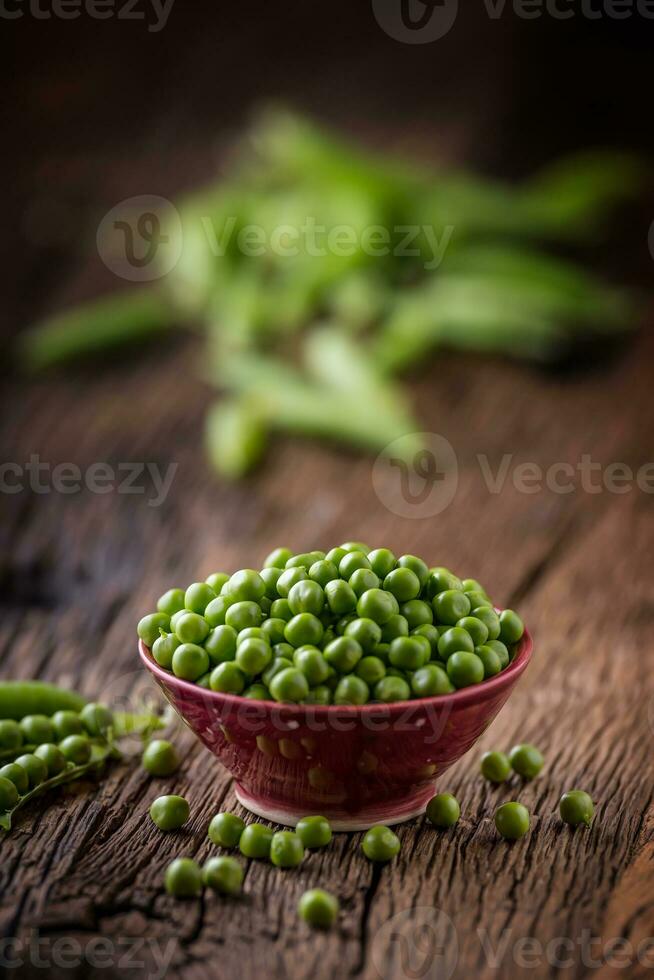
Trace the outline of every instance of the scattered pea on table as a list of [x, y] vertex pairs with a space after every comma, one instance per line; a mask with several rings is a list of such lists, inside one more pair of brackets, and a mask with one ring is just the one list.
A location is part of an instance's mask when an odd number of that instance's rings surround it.
[[307, 891], [302, 895], [298, 904], [298, 911], [301, 918], [311, 926], [315, 928], [328, 929], [334, 924], [339, 912], [339, 903], [336, 897], [321, 889], [316, 888]]
[[433, 797], [428, 804], [426, 810], [427, 819], [438, 829], [449, 829], [457, 823], [460, 817], [460, 806], [457, 800], [452, 794], [446, 793], [442, 793]]
[[190, 808], [186, 799], [177, 795], [168, 795], [159, 797], [153, 801], [149, 811], [151, 819], [159, 829], [167, 831], [181, 828], [187, 821], [190, 815]]
[[385, 863], [393, 859], [400, 852], [400, 840], [389, 827], [382, 825], [374, 825], [365, 834], [361, 846], [366, 857], [373, 862]]
[[176, 749], [169, 741], [160, 739], [153, 739], [146, 747], [142, 755], [142, 766], [150, 775], [161, 777], [172, 775], [179, 767], [180, 761]]
[[528, 809], [522, 804], [518, 802], [507, 802], [499, 807], [495, 814], [495, 824], [500, 835], [506, 839], [513, 840], [519, 839], [528, 832], [530, 825], [530, 817]]

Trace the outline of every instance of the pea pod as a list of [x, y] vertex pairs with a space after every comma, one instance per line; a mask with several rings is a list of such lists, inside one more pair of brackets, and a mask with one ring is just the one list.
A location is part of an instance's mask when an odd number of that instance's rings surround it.
[[18, 721], [27, 715], [36, 714], [51, 716], [58, 710], [70, 710], [78, 712], [86, 705], [86, 699], [77, 693], [44, 681], [32, 680], [9, 680], [0, 682], [0, 718]]

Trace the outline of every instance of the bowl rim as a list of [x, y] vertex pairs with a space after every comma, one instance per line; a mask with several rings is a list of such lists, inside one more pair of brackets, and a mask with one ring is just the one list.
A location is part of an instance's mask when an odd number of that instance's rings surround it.
[[289, 716], [340, 714], [351, 717], [407, 711], [408, 708], [462, 706], [481, 702], [509, 686], [518, 679], [530, 662], [533, 651], [533, 639], [526, 626], [517, 651], [509, 666], [498, 674], [480, 683], [446, 694], [392, 702], [376, 702], [363, 705], [319, 705], [269, 701], [252, 698], [246, 699], [239, 695], [213, 691], [208, 688], [201, 688], [195, 683], [181, 679], [158, 665], [152, 656], [150, 649], [139, 638], [138, 647], [140, 658], [151, 673], [164, 684], [195, 697], [201, 692], [202, 698], [219, 705], [226, 705], [259, 707], [265, 711], [280, 711]]

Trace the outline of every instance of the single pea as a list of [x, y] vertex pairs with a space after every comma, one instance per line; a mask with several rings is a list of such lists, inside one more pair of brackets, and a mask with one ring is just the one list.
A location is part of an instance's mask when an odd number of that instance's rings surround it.
[[487, 594], [472, 590], [464, 593], [469, 601], [471, 609], [482, 607], [493, 609], [492, 603]]
[[170, 629], [171, 617], [167, 614], [159, 612], [143, 616], [137, 625], [137, 633], [139, 637], [147, 647], [151, 648], [153, 644], [160, 634], [160, 629], [168, 633]]
[[171, 670], [172, 660], [174, 652], [181, 643], [181, 642], [174, 632], [169, 634], [161, 635], [156, 639], [152, 647], [152, 654], [157, 664], [165, 669]]
[[24, 738], [22, 730], [16, 721], [10, 719], [0, 720], [0, 749], [9, 749], [13, 750], [19, 748], [24, 743]]
[[270, 845], [270, 860], [275, 866], [283, 868], [290, 868], [298, 866], [302, 862], [304, 855], [304, 846], [302, 841], [297, 833], [290, 831], [277, 831], [273, 835]]
[[307, 696], [309, 689], [309, 685], [307, 679], [302, 671], [294, 667], [290, 667], [275, 674], [271, 681], [269, 686], [270, 692], [275, 701], [281, 702], [285, 701], [292, 702], [300, 702]]
[[187, 612], [177, 621], [175, 633], [182, 644], [201, 644], [206, 638], [210, 631], [209, 623], [199, 614], [192, 612]]
[[175, 613], [185, 608], [184, 601], [185, 592], [179, 588], [171, 588], [164, 593], [157, 601], [157, 611], [165, 614], [171, 616]]
[[461, 580], [461, 590], [465, 592], [468, 591], [477, 591], [483, 594], [487, 594], [485, 589], [483, 587], [479, 582], [479, 581], [473, 578], [465, 578]]
[[340, 562], [347, 552], [343, 548], [339, 547], [331, 548], [325, 555], [325, 560], [330, 561], [338, 568]]
[[468, 632], [460, 627], [456, 626], [448, 629], [442, 634], [438, 641], [437, 646], [438, 652], [440, 659], [446, 662], [451, 654], [460, 651], [474, 652], [474, 642]]
[[250, 638], [238, 645], [236, 656], [236, 663], [243, 672], [251, 676], [256, 676], [262, 672], [272, 659], [272, 650], [269, 643], [265, 640], [254, 638]]
[[454, 688], [445, 670], [436, 664], [429, 663], [414, 672], [411, 679], [411, 688], [416, 697], [429, 697], [451, 693]]
[[274, 601], [271, 606], [270, 613], [271, 618], [288, 622], [293, 616], [290, 606], [286, 598], [281, 598]]
[[484, 677], [487, 678], [496, 675], [502, 671], [501, 662], [497, 653], [490, 647], [486, 645], [475, 647], [475, 654], [482, 662], [484, 669]]
[[366, 544], [360, 541], [347, 541], [339, 546], [347, 553], [354, 552], [360, 552], [366, 555], [371, 551], [370, 547]]
[[177, 625], [182, 616], [186, 615], [188, 611], [186, 609], [182, 609], [177, 612], [170, 617], [170, 625], [168, 630], [159, 629], [159, 635], [165, 634], [170, 632], [174, 633]]
[[295, 831], [306, 849], [316, 849], [326, 846], [332, 840], [332, 831], [329, 822], [324, 816], [318, 815], [306, 816], [300, 819], [295, 827]]
[[186, 590], [184, 600], [184, 606], [190, 612], [196, 614], [203, 615], [209, 603], [217, 597], [215, 591], [205, 582], [198, 582], [190, 585]]
[[361, 846], [366, 857], [372, 861], [382, 863], [392, 860], [400, 851], [400, 840], [391, 829], [383, 825], [377, 825], [370, 828], [364, 836]]
[[256, 859], [268, 859], [270, 855], [270, 851], [273, 834], [272, 830], [264, 825], [257, 823], [253, 823], [246, 826], [241, 835], [239, 842], [239, 848], [242, 854], [246, 857]]
[[411, 690], [406, 680], [402, 677], [392, 675], [387, 670], [387, 675], [376, 684], [373, 691], [375, 699], [385, 703], [409, 700], [411, 696]]
[[76, 765], [83, 765], [90, 761], [92, 754], [92, 749], [91, 744], [87, 736], [78, 734], [65, 737], [59, 744], [59, 749], [65, 757]]
[[441, 793], [433, 797], [429, 802], [426, 809], [426, 813], [427, 817], [432, 824], [439, 829], [448, 829], [456, 824], [460, 817], [460, 806], [454, 795], [447, 793]]
[[378, 577], [382, 580], [395, 569], [397, 562], [395, 555], [389, 549], [381, 548], [372, 551], [368, 553], [368, 559], [372, 569]]
[[396, 599], [391, 593], [376, 587], [371, 587], [360, 595], [357, 605], [357, 611], [359, 618], [370, 619], [382, 627], [398, 615], [398, 604]]
[[563, 821], [572, 826], [577, 826], [583, 823], [587, 826], [590, 826], [594, 813], [594, 805], [591, 797], [587, 792], [579, 790], [572, 790], [563, 794], [560, 800], [559, 807], [560, 815]]
[[[34, 788], [44, 782], [47, 778], [47, 767], [43, 759], [36, 755], [28, 753], [20, 756], [14, 760], [15, 764], [23, 768], [26, 772], [28, 777], [30, 789]], [[80, 736], [70, 736], [77, 739]]]
[[288, 602], [294, 616], [303, 613], [309, 613], [315, 616], [319, 616], [322, 611], [325, 601], [325, 597], [323, 589], [317, 582], [307, 579], [294, 584], [289, 591], [288, 596]]
[[239, 843], [242, 834], [245, 828], [245, 823], [241, 818], [234, 814], [229, 812], [222, 812], [215, 815], [210, 822], [208, 829], [208, 834], [209, 838], [214, 844], [228, 848], [236, 847]]
[[463, 629], [469, 634], [473, 641], [475, 647], [483, 645], [489, 637], [488, 629], [484, 622], [472, 616], [467, 616], [462, 618], [457, 622], [456, 627]]
[[206, 583], [214, 592], [218, 596], [223, 588], [229, 580], [230, 576], [228, 573], [222, 572], [213, 572], [205, 580]]
[[324, 559], [314, 563], [309, 569], [308, 573], [310, 579], [316, 582], [323, 590], [328, 583], [339, 579], [338, 569], [335, 563], [329, 560]]
[[345, 633], [346, 637], [356, 640], [361, 647], [364, 653], [372, 653], [375, 647], [381, 640], [381, 627], [373, 620], [367, 617], [360, 617], [353, 620], [346, 626]]
[[79, 716], [84, 728], [89, 735], [93, 737], [98, 737], [106, 734], [113, 725], [114, 721], [113, 715], [109, 708], [102, 704], [97, 702], [90, 702], [83, 707]]
[[[204, 618], [210, 628], [214, 628], [225, 624], [227, 611], [231, 606], [235, 604], [235, 600], [230, 595], [219, 595], [216, 599], [212, 600], [207, 607], [204, 614]], [[176, 626], [176, 622], [171, 621], [171, 626]]]
[[479, 683], [484, 679], [484, 665], [476, 654], [465, 651], [460, 651], [452, 654], [448, 659], [446, 668], [448, 676], [454, 686], [458, 689]]
[[271, 617], [263, 621], [262, 628], [263, 632], [269, 643], [273, 646], [278, 643], [283, 642], [286, 622], [283, 618]]
[[235, 896], [240, 893], [244, 876], [243, 868], [236, 859], [230, 856], [223, 855], [211, 857], [205, 862], [202, 873], [204, 884], [220, 894]]
[[238, 635], [232, 626], [220, 625], [211, 630], [204, 644], [204, 648], [208, 655], [210, 662], [213, 666], [229, 661], [235, 661]]
[[[80, 734], [83, 730], [82, 722], [78, 713], [68, 710], [62, 710], [55, 712], [51, 719], [56, 738], [58, 741], [71, 734]], [[38, 740], [43, 744], [43, 740]], [[45, 739], [46, 742], [51, 740]]]
[[242, 695], [245, 698], [256, 700], [261, 700], [268, 701], [272, 700], [270, 693], [266, 686], [261, 683], [255, 683], [250, 685], [243, 690]]
[[282, 569], [272, 567], [262, 569], [259, 575], [265, 586], [265, 596], [273, 601], [279, 598], [279, 594], [277, 590], [277, 582], [282, 573]]
[[324, 630], [322, 623], [316, 616], [310, 613], [301, 613], [294, 616], [286, 625], [284, 633], [286, 641], [296, 648], [307, 645], [317, 646], [320, 642], [322, 638]]
[[298, 904], [298, 911], [301, 918], [309, 925], [315, 928], [327, 929], [331, 927], [339, 914], [339, 902], [333, 895], [321, 889], [312, 889], [305, 892], [301, 897]]
[[293, 586], [301, 581], [306, 580], [308, 576], [306, 570], [302, 567], [296, 567], [284, 570], [277, 581], [277, 589], [278, 593], [281, 598], [288, 598], [290, 590]]
[[268, 689], [275, 675], [288, 668], [293, 668], [294, 664], [293, 660], [294, 650], [289, 645], [289, 656], [276, 656], [262, 675], [262, 680]]
[[363, 705], [369, 700], [369, 690], [368, 686], [364, 680], [354, 674], [349, 674], [341, 678], [335, 690], [333, 700], [334, 704], [343, 705]]
[[500, 635], [500, 622], [499, 617], [492, 607], [482, 607], [473, 608], [470, 615], [484, 623], [488, 631], [488, 640], [497, 640]]
[[540, 751], [534, 746], [530, 744], [525, 743], [516, 745], [509, 751], [509, 759], [511, 766], [516, 773], [526, 779], [534, 779], [540, 772], [544, 763], [544, 758]]
[[360, 568], [353, 573], [349, 580], [349, 584], [359, 599], [367, 591], [379, 588], [380, 581], [377, 575], [370, 569], [364, 568]]
[[247, 680], [246, 676], [234, 661], [228, 661], [220, 664], [212, 670], [210, 680], [210, 687], [212, 691], [231, 694], [241, 694], [245, 688]]
[[509, 609], [501, 611], [499, 618], [500, 622], [500, 637], [501, 641], [508, 645], [518, 642], [522, 637], [524, 633], [524, 626], [523, 622], [517, 613]]
[[419, 644], [423, 650], [423, 663], [425, 664], [431, 660], [432, 654], [431, 644], [428, 638], [418, 633], [412, 633], [409, 638], [414, 642]]
[[228, 608], [225, 614], [225, 624], [231, 626], [238, 632], [251, 626], [259, 626], [262, 618], [262, 611], [259, 604], [250, 600], [245, 600], [236, 602]]
[[346, 635], [335, 639], [325, 647], [323, 653], [325, 661], [339, 672], [346, 674], [351, 672], [362, 658], [363, 652], [361, 645], [357, 640], [350, 636]]
[[5, 812], [10, 810], [18, 804], [19, 800], [19, 793], [14, 783], [3, 777], [0, 780], [0, 812]]
[[489, 638], [485, 645], [491, 648], [499, 657], [501, 670], [505, 669], [510, 661], [510, 655], [507, 646], [499, 640], [490, 640]]
[[55, 730], [51, 719], [44, 715], [34, 714], [24, 717], [20, 722], [20, 726], [26, 743], [36, 745], [46, 742], [50, 742], [55, 741]]
[[150, 807], [149, 813], [152, 820], [159, 829], [166, 831], [179, 829], [186, 823], [190, 815], [190, 808], [186, 799], [177, 795], [165, 795], [154, 800]]
[[382, 627], [382, 641], [390, 644], [392, 640], [400, 636], [409, 636], [409, 626], [405, 617], [399, 613], [391, 616], [388, 620]]
[[438, 655], [438, 647], [439, 633], [437, 628], [432, 624], [422, 624], [411, 631], [411, 636], [424, 636], [430, 644], [432, 658], [436, 658]]
[[430, 650], [426, 651], [424, 646], [417, 637], [398, 637], [391, 642], [389, 653], [389, 660], [392, 665], [399, 668], [411, 670], [416, 670], [421, 667], [429, 660]]
[[462, 583], [450, 570], [443, 567], [434, 567], [429, 570], [429, 576], [425, 588], [427, 596], [431, 601], [437, 595], [445, 591], [462, 588]]
[[312, 565], [321, 560], [325, 560], [325, 556], [324, 552], [317, 550], [301, 553], [293, 556], [286, 563], [286, 568], [301, 567], [308, 571]]
[[482, 775], [491, 782], [496, 783], [504, 782], [508, 777], [511, 771], [511, 766], [508, 758], [506, 754], [500, 751], [488, 751], [482, 755], [480, 766]]
[[67, 759], [61, 751], [58, 746], [52, 743], [44, 743], [35, 748], [34, 755], [41, 759], [46, 764], [48, 780], [58, 775], [66, 769], [67, 765]]
[[230, 595], [234, 597], [237, 602], [244, 601], [252, 601], [256, 603], [266, 594], [266, 584], [257, 571], [253, 569], [243, 569], [234, 573], [229, 580], [228, 591]]
[[339, 573], [342, 579], [349, 581], [356, 570], [361, 568], [370, 569], [370, 562], [364, 553], [359, 551], [353, 551], [347, 553], [341, 560], [339, 564]]
[[157, 739], [150, 741], [143, 751], [141, 762], [143, 768], [151, 775], [159, 777], [166, 777], [171, 775], [179, 769], [180, 761], [176, 748], [167, 740]]
[[209, 655], [202, 646], [190, 643], [182, 643], [174, 652], [171, 666], [175, 676], [188, 681], [194, 681], [209, 669]]
[[293, 660], [294, 664], [305, 676], [309, 685], [314, 686], [323, 683], [329, 675], [329, 665], [323, 654], [318, 648], [311, 646], [303, 646], [294, 651]]
[[370, 687], [374, 685], [386, 675], [386, 666], [383, 660], [377, 656], [368, 655], [357, 662], [355, 669], [356, 676], [362, 680]]
[[29, 786], [29, 779], [26, 770], [21, 766], [13, 762], [5, 765], [0, 768], [0, 779], [7, 780], [13, 783], [17, 791], [20, 796], [24, 795], [28, 792]]
[[423, 600], [419, 599], [412, 599], [402, 604], [400, 611], [407, 621], [410, 632], [422, 625], [431, 625], [433, 622], [433, 611], [431, 605]]
[[523, 836], [528, 832], [530, 824], [530, 815], [528, 809], [523, 805], [517, 802], [507, 802], [500, 806], [496, 812], [494, 819], [496, 827], [501, 836], [507, 839], [514, 840]]
[[293, 556], [293, 552], [289, 549], [284, 547], [279, 547], [271, 551], [264, 561], [264, 567], [274, 567], [282, 569], [285, 567], [287, 561]]
[[411, 555], [402, 555], [397, 562], [398, 567], [408, 568], [415, 574], [419, 581], [421, 590], [426, 585], [429, 577], [429, 569], [425, 562], [417, 556]]
[[469, 614], [471, 607], [470, 601], [463, 592], [456, 590], [449, 590], [439, 593], [432, 601], [432, 606], [437, 620], [441, 623], [451, 625], [456, 624], [461, 618], [465, 617]]
[[389, 573], [385, 578], [383, 582], [383, 588], [394, 595], [397, 601], [401, 604], [410, 600], [418, 597], [421, 589], [419, 578], [410, 568], [406, 568], [398, 567]]
[[195, 682], [198, 686], [208, 690], [210, 689], [210, 684], [211, 670], [209, 670], [201, 675]]
[[239, 632], [236, 637], [236, 644], [237, 648], [245, 641], [249, 639], [261, 639], [268, 643], [269, 639], [265, 631], [262, 627], [247, 627]]
[[197, 897], [201, 894], [203, 882], [201, 869], [197, 862], [189, 858], [177, 858], [171, 862], [165, 873], [165, 888], [170, 895], [179, 898], [190, 898]]

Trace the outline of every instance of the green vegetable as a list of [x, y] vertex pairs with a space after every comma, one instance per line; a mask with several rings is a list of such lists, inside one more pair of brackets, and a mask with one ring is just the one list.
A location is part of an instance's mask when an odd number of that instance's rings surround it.
[[41, 759], [45, 763], [47, 770], [47, 778], [51, 779], [56, 776], [65, 771], [67, 767], [67, 758], [57, 745], [50, 743], [44, 743], [35, 748], [34, 755]]
[[172, 775], [179, 768], [180, 760], [176, 749], [169, 741], [156, 739], [149, 742], [142, 755], [141, 763], [144, 769], [151, 775], [158, 777], [164, 777]]
[[535, 746], [527, 744], [521, 744], [513, 747], [509, 753], [509, 761], [514, 771], [526, 779], [533, 779], [538, 775], [542, 768], [544, 763], [544, 759], [541, 753]]
[[171, 665], [175, 676], [188, 681], [195, 681], [209, 669], [209, 655], [204, 648], [194, 643], [185, 642], [176, 648], [173, 654]]
[[[72, 711], [58, 711], [51, 718], [50, 732], [53, 728], [58, 741], [69, 735], [76, 734], [80, 734], [83, 730], [83, 725], [79, 714]], [[53, 740], [48, 737], [46, 728], [46, 732], [36, 737], [25, 737], [28, 742], [44, 743]], [[24, 726], [27, 719], [23, 719], [22, 725]]]
[[53, 741], [55, 737], [54, 715], [52, 721], [44, 715], [35, 714], [26, 716], [21, 720], [20, 725], [25, 742], [29, 744], [38, 744]]
[[268, 859], [270, 855], [271, 844], [273, 836], [273, 831], [264, 825], [258, 823], [254, 823], [246, 826], [241, 835], [239, 842], [239, 848], [242, 854], [246, 857], [256, 859]]
[[454, 687], [458, 689], [479, 683], [484, 679], [484, 665], [482, 661], [476, 654], [467, 652], [455, 652], [448, 659], [446, 668], [448, 676]]
[[91, 759], [92, 751], [91, 743], [86, 735], [69, 735], [60, 742], [58, 748], [67, 760], [79, 766], [86, 764]]
[[325, 846], [332, 840], [332, 832], [331, 827], [327, 819], [319, 815], [314, 816], [307, 816], [300, 819], [295, 827], [295, 831], [304, 846], [309, 849], [317, 849]]
[[24, 734], [19, 724], [14, 720], [6, 719], [0, 721], [0, 750], [7, 750], [12, 751], [21, 747], [24, 741]]
[[198, 897], [202, 890], [203, 881], [202, 872], [197, 862], [189, 858], [176, 858], [167, 868], [165, 874], [165, 889], [171, 895], [178, 898], [187, 898]]
[[496, 783], [504, 782], [510, 774], [511, 770], [511, 765], [507, 756], [503, 753], [499, 751], [489, 751], [482, 755], [480, 766], [482, 775], [491, 782]]
[[366, 857], [373, 862], [385, 863], [393, 859], [400, 852], [400, 840], [387, 826], [377, 825], [369, 829], [365, 834], [361, 846]]
[[300, 837], [297, 833], [289, 831], [277, 831], [273, 835], [270, 845], [270, 859], [272, 863], [278, 867], [285, 868], [297, 867], [302, 861], [304, 856], [304, 845]]
[[452, 794], [446, 793], [442, 793], [433, 797], [428, 804], [426, 810], [427, 819], [438, 829], [448, 829], [453, 826], [458, 822], [460, 815], [460, 807], [458, 802]]
[[244, 821], [240, 817], [228, 812], [222, 812], [214, 816], [209, 824], [208, 835], [212, 843], [225, 847], [231, 848], [236, 847], [239, 843], [241, 835], [246, 826]]
[[76, 693], [42, 681], [8, 681], [0, 681], [0, 718], [18, 721], [29, 715], [39, 715], [52, 716], [57, 710], [66, 710], [79, 711], [84, 707], [85, 699]]
[[330, 928], [338, 916], [339, 908], [338, 900], [329, 893], [321, 889], [312, 889], [303, 893], [298, 904], [298, 910], [300, 917], [312, 927], [326, 929]]
[[[587, 826], [590, 826], [594, 813], [594, 805], [592, 799], [589, 794], [584, 791], [578, 790], [572, 790], [563, 794], [560, 800], [559, 807], [560, 815], [563, 821], [572, 826], [577, 826], [583, 823]], [[0, 776], [2, 772], [0, 769]]]
[[46, 764], [41, 758], [31, 753], [27, 753], [16, 758], [15, 764], [19, 766], [26, 772], [30, 789], [34, 789], [46, 781], [48, 773]]
[[190, 814], [190, 808], [186, 799], [177, 795], [160, 796], [152, 802], [149, 813], [152, 820], [159, 829], [166, 831], [178, 829], [186, 823]]
[[495, 824], [497, 829], [501, 836], [507, 839], [514, 840], [523, 836], [528, 832], [530, 824], [530, 817], [528, 809], [523, 805], [517, 802], [507, 802], [499, 807], [495, 814]]
[[27, 770], [22, 766], [16, 763], [10, 763], [0, 767], [0, 779], [4, 780], [8, 780], [14, 784], [19, 795], [23, 795], [29, 790], [29, 780]]
[[0, 814], [12, 809], [17, 805], [19, 798], [19, 793], [14, 783], [5, 777], [0, 777]]
[[243, 868], [233, 857], [227, 856], [209, 857], [202, 869], [202, 876], [204, 884], [220, 894], [234, 896], [240, 893], [244, 876]]

